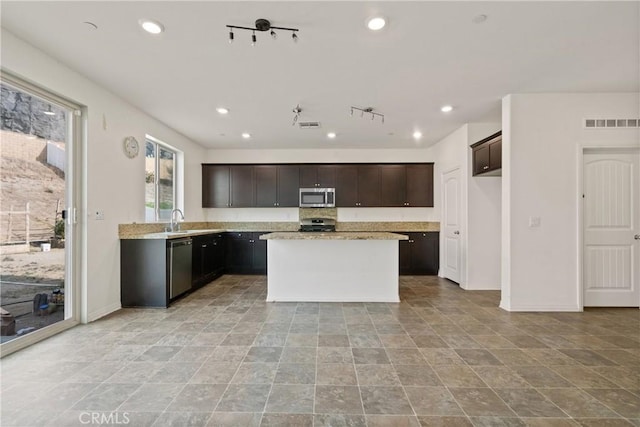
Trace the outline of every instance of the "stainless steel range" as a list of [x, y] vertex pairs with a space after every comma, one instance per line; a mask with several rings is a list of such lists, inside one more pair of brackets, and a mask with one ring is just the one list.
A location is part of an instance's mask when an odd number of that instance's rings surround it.
[[336, 220], [329, 218], [309, 218], [300, 220], [300, 232], [336, 232]]

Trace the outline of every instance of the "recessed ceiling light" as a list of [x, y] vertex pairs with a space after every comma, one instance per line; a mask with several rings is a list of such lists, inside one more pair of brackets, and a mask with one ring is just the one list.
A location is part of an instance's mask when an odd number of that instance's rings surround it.
[[472, 20], [473, 23], [477, 24], [485, 22], [487, 20], [488, 16], [484, 14], [480, 14], [476, 16], [472, 19]]
[[216, 111], [220, 114], [225, 115], [229, 113], [229, 111], [228, 109], [223, 107], [218, 107], [220, 108], [216, 108]]
[[370, 18], [367, 22], [367, 26], [370, 30], [375, 31], [381, 30], [386, 24], [386, 20], [382, 17], [372, 17], [374, 18]]
[[143, 19], [139, 21], [139, 22], [142, 28], [146, 31], [151, 34], [159, 34], [163, 32], [164, 30], [164, 26], [160, 23], [156, 21], [144, 19]]
[[445, 113], [451, 112], [453, 109], [454, 108], [450, 105], [446, 105], [442, 107], [441, 106], [441, 111]]
[[244, 132], [246, 133], [242, 133], [242, 137], [245, 139], [247, 139], [251, 138], [251, 134]]
[[422, 137], [422, 133], [419, 131], [415, 131], [413, 134], [413, 138], [417, 140], [418, 140]]
[[336, 133], [334, 132], [330, 132], [326, 134], [329, 139], [333, 139], [336, 138]]

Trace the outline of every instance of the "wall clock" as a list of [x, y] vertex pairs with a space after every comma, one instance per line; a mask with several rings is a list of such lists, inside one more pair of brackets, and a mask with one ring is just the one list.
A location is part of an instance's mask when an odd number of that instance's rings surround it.
[[138, 155], [139, 151], [139, 144], [137, 140], [132, 136], [129, 136], [124, 139], [123, 145], [124, 151], [126, 156], [130, 158], [134, 158]]

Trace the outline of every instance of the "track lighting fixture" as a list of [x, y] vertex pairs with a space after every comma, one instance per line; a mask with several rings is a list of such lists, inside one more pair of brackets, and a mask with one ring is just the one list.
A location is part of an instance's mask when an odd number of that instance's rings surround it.
[[372, 121], [377, 117], [375, 116], [380, 117], [382, 125], [383, 123], [384, 125], [384, 115], [380, 113], [373, 111], [375, 110], [371, 107], [361, 108], [353, 106], [351, 106], [350, 113], [351, 117], [353, 114], [354, 110], [359, 111], [360, 111], [361, 115], [363, 118], [365, 113], [371, 115], [371, 119]]
[[298, 37], [296, 33], [300, 30], [296, 28], [280, 27], [272, 26], [269, 20], [261, 18], [255, 21], [255, 28], [250, 27], [231, 25], [226, 25], [226, 27], [230, 29], [229, 38], [229, 42], [232, 43], [234, 39], [233, 30], [238, 29], [252, 31], [252, 45], [255, 45], [257, 40], [255, 31], [259, 31], [264, 32], [269, 31], [269, 33], [274, 40], [277, 39], [277, 33], [273, 30], [277, 30], [292, 31], [292, 40], [297, 43]]

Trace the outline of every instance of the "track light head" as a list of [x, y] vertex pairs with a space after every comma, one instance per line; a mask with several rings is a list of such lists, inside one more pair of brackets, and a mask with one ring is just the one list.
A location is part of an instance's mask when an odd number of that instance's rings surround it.
[[252, 35], [252, 41], [251, 45], [254, 46], [255, 46], [257, 39], [255, 33], [255, 31]]
[[298, 41], [298, 37], [295, 31], [294, 33], [293, 31], [292, 35], [292, 39], [294, 43], [297, 43]]
[[233, 43], [234, 39], [234, 35], [233, 31], [230, 31], [229, 34], [229, 43]]
[[277, 39], [277, 33], [274, 32], [276, 31], [271, 30], [270, 33], [271, 36], [274, 40]]

